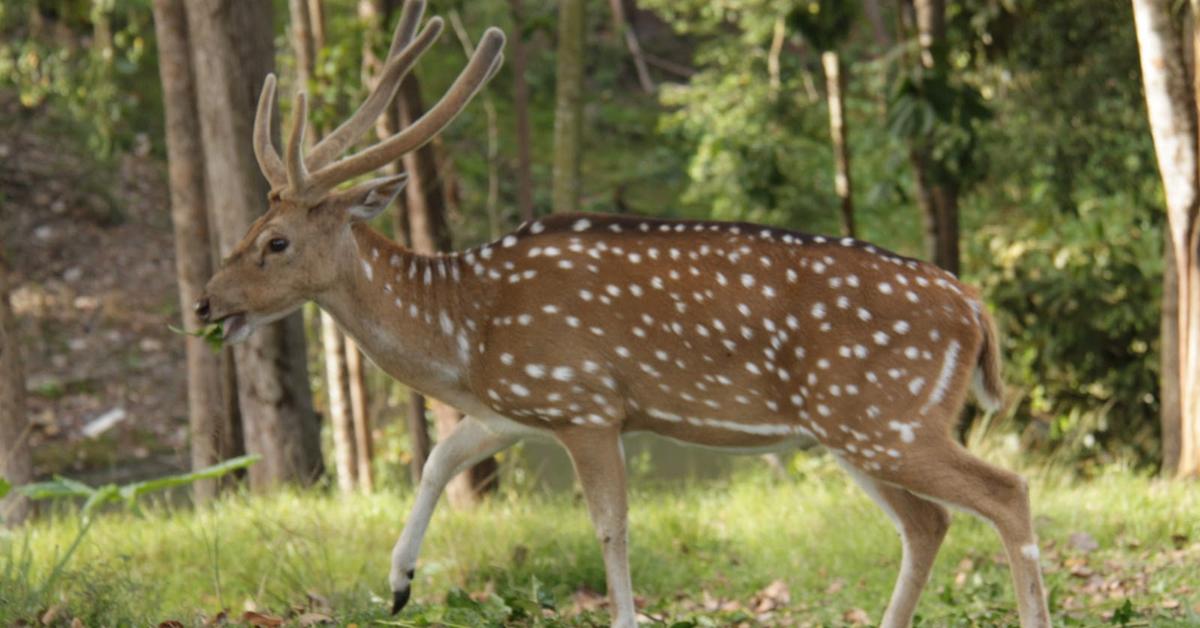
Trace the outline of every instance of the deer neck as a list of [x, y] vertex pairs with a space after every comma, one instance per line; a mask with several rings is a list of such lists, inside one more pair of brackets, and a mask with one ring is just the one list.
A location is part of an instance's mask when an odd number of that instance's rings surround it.
[[428, 395], [449, 400], [468, 394], [466, 385], [472, 334], [464, 323], [469, 317], [465, 308], [461, 262], [456, 255], [424, 255], [408, 250], [362, 224], [355, 224], [351, 226], [354, 244], [337, 262], [342, 269], [340, 282], [315, 298], [319, 306], [331, 315], [373, 361], [394, 378]]

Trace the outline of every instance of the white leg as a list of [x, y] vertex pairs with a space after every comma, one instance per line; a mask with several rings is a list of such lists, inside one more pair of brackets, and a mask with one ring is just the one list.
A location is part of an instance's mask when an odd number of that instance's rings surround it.
[[518, 430], [507, 431], [492, 425], [486, 425], [470, 417], [465, 417], [448, 438], [436, 444], [426, 462], [414, 505], [401, 535], [393, 550], [389, 581], [393, 592], [393, 613], [399, 612], [407, 602], [411, 593], [411, 583], [420, 546], [438, 500], [449, 480], [475, 463], [513, 444], [519, 436]]
[[902, 564], [890, 601], [880, 624], [881, 628], [909, 628], [921, 593], [927, 583], [932, 566], [950, 523], [949, 513], [943, 506], [917, 496], [903, 489], [880, 482], [841, 459], [837, 458], [840, 465], [892, 520], [902, 540]]
[[584, 427], [556, 435], [570, 455], [585, 496], [596, 534], [602, 545], [608, 592], [613, 616], [612, 623], [613, 627], [628, 628], [636, 626], [636, 617], [627, 552], [627, 502], [624, 460], [619, 431]]

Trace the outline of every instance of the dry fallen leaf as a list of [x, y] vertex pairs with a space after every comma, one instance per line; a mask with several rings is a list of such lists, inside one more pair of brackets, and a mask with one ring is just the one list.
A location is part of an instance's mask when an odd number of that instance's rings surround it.
[[572, 603], [576, 612], [594, 611], [603, 607], [607, 604], [607, 600], [606, 596], [600, 594], [586, 587], [581, 587], [572, 594]]
[[867, 625], [871, 624], [871, 620], [869, 614], [864, 610], [860, 608], [854, 608], [848, 610], [843, 613], [843, 621], [844, 621], [853, 625]]
[[159, 623], [157, 628], [184, 628], [184, 624], [177, 620], [167, 620]]
[[790, 593], [786, 583], [777, 579], [769, 584], [755, 595], [751, 603], [751, 610], [757, 614], [765, 613], [769, 611], [782, 608], [790, 602]]
[[330, 616], [326, 614], [317, 612], [309, 612], [299, 615], [296, 619], [297, 623], [303, 627], [313, 626], [323, 624], [330, 624], [334, 623], [334, 619]]
[[41, 614], [39, 620], [42, 625], [50, 625], [54, 623], [63, 608], [61, 604], [54, 604]]
[[242, 616], [242, 621], [252, 626], [259, 628], [274, 628], [283, 624], [284, 620], [281, 618], [253, 611], [245, 611]]
[[1068, 541], [1068, 545], [1072, 548], [1083, 553], [1089, 553], [1099, 548], [1099, 544], [1093, 536], [1086, 532], [1081, 531], [1070, 534]]
[[841, 591], [846, 586], [846, 581], [842, 578], [835, 578], [828, 586], [825, 591], [826, 594], [835, 594]]

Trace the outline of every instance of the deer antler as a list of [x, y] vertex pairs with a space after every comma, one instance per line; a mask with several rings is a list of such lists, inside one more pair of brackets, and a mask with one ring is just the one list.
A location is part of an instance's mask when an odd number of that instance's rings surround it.
[[425, 0], [409, 0], [404, 7], [378, 82], [354, 114], [316, 145], [307, 157], [303, 156], [303, 128], [306, 124], [306, 101], [303, 93], [298, 94], [286, 161], [280, 159], [270, 139], [270, 115], [274, 105], [275, 77], [268, 75], [259, 103], [254, 127], [254, 148], [260, 167], [272, 186], [285, 196], [310, 202], [317, 200], [338, 184], [388, 163], [428, 142], [462, 111], [473, 96], [495, 73], [502, 63], [503, 33], [494, 27], [488, 29], [468, 64], [441, 100], [416, 122], [387, 139], [354, 155], [330, 163], [371, 127], [395, 95], [401, 82], [419, 58], [436, 40], [444, 27], [440, 17], [432, 17], [419, 34], [415, 34], [425, 7]]

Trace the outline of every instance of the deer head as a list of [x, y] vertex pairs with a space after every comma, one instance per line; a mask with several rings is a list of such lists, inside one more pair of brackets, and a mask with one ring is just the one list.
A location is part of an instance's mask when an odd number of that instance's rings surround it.
[[373, 146], [346, 157], [340, 157], [371, 126], [394, 97], [402, 79], [441, 33], [443, 21], [434, 16], [416, 33], [425, 7], [425, 0], [411, 0], [405, 4], [380, 79], [356, 112], [304, 155], [307, 120], [306, 94], [298, 92], [284, 158], [280, 157], [270, 138], [276, 83], [274, 75], [268, 75], [259, 100], [253, 132], [254, 152], [263, 174], [271, 185], [266, 212], [254, 223], [208, 283], [203, 297], [195, 305], [195, 313], [204, 322], [224, 322], [224, 337], [230, 343], [246, 339], [256, 328], [282, 318], [337, 283], [359, 257], [350, 227], [356, 222], [370, 220], [386, 208], [404, 187], [407, 175], [376, 178], [339, 190], [337, 186], [389, 163], [427, 143], [452, 121], [502, 64], [503, 32], [493, 27], [486, 30], [469, 62], [439, 102], [409, 126]]

